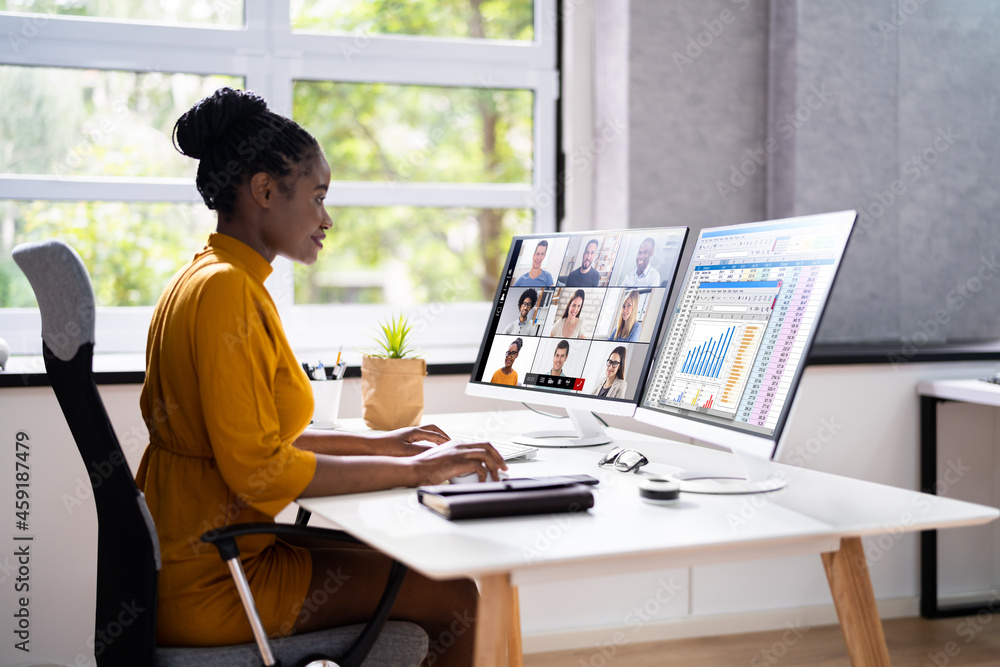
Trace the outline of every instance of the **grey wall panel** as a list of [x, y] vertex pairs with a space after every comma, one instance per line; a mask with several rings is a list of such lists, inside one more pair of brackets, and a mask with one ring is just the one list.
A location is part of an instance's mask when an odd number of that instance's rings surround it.
[[[1000, 339], [1000, 269], [992, 263], [1000, 248], [1000, 3], [983, 0], [814, 0], [633, 2], [631, 6], [630, 137], [630, 204], [632, 225], [688, 224], [697, 230], [702, 226], [852, 208], [860, 210], [859, 228], [851, 243], [818, 338], [826, 343]], [[728, 180], [758, 148], [771, 146], [764, 169], [757, 169], [739, 185]], [[915, 177], [913, 157], [934, 147], [949, 142]], [[705, 31], [727, 8], [735, 19], [710, 39]], [[721, 196], [719, 183], [733, 187]]]
[[[891, 16], [891, 3], [866, 0], [845, 0], [835, 3], [812, 1], [799, 3], [796, 55], [796, 112], [793, 126], [796, 157], [792, 214], [796, 215], [863, 207], [874, 191], [896, 179], [897, 52], [895, 36], [884, 37], [877, 28], [878, 21]], [[899, 272], [898, 209], [885, 209], [875, 225], [860, 225], [845, 258], [817, 339], [823, 342], [852, 342], [867, 336], [882, 340], [896, 337], [899, 327]]]
[[695, 228], [764, 218], [765, 169], [755, 166], [753, 175], [723, 197], [716, 184], [725, 182], [747, 157], [746, 151], [761, 148], [765, 139], [768, 11], [767, 3], [724, 0], [684, 0], [668, 2], [635, 0], [631, 2], [630, 143], [630, 224], [635, 227], [685, 224]]
[[901, 335], [912, 348], [934, 340], [996, 337], [1000, 332], [1000, 180], [1000, 5], [994, 2], [954, 0], [948, 3], [927, 3], [905, 16], [898, 28], [900, 60], [899, 132], [899, 177], [900, 261], [907, 270], [901, 271]]
[[766, 147], [769, 154], [765, 197], [766, 201], [766, 219], [789, 217], [793, 215], [795, 190], [795, 166], [794, 133], [791, 128], [786, 129], [789, 116], [794, 116], [796, 109], [796, 88], [798, 7], [796, 0], [776, 0], [771, 3], [769, 34], [768, 92], [767, 125], [772, 131]]

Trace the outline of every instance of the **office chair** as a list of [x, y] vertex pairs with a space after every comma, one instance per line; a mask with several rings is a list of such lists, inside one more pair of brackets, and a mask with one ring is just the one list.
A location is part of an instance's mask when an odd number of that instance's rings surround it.
[[408, 622], [386, 621], [407, 570], [395, 562], [373, 619], [369, 623], [303, 634], [269, 641], [263, 629], [240, 561], [235, 538], [252, 532], [358, 542], [344, 532], [297, 525], [265, 523], [240, 524], [205, 534], [201, 539], [214, 545], [229, 568], [254, 634], [256, 645], [186, 648], [155, 646], [158, 573], [161, 565], [157, 533], [142, 492], [137, 488], [96, 387], [92, 370], [95, 314], [94, 294], [87, 269], [74, 249], [58, 240], [18, 245], [12, 256], [29, 281], [38, 301], [42, 324], [43, 353], [47, 374], [91, 479], [98, 516], [98, 556], [94, 654], [100, 667], [154, 665], [158, 667], [256, 667], [260, 665], [357, 667], [362, 664], [416, 667], [428, 653], [428, 637], [420, 627]]

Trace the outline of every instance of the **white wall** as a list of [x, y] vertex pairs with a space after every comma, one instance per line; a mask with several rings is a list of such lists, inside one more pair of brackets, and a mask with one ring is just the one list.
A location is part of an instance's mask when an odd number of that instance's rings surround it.
[[[783, 627], [786, 622], [809, 624], [837, 622], [819, 558], [811, 556], [657, 572], [612, 573], [588, 583], [585, 589], [560, 583], [526, 586], [520, 591], [526, 651], [593, 647], [595, 657], [622, 643]], [[33, 535], [31, 567], [31, 654], [16, 652], [9, 638], [0, 643], [0, 665], [93, 664], [86, 642], [92, 632], [96, 521], [86, 474], [49, 388], [0, 388], [0, 433], [7, 443], [8, 473], [0, 477], [0, 501], [9, 509], [13, 502], [13, 440], [18, 429], [31, 434], [32, 503], [29, 533]], [[814, 469], [912, 489], [918, 487], [918, 403], [914, 387], [918, 379], [936, 377], [977, 377], [995, 371], [994, 363], [911, 364], [811, 367], [805, 372], [782, 460]], [[973, 469], [949, 488], [949, 495], [998, 505], [996, 469], [999, 423], [996, 409], [952, 404], [941, 409], [941, 463], [955, 462]], [[978, 593], [1000, 585], [1000, 530], [992, 527], [942, 533], [941, 591]], [[873, 583], [883, 617], [917, 615], [918, 555], [916, 535], [892, 536], [865, 539]], [[146, 443], [138, 409], [139, 386], [104, 386], [100, 390], [131, 466], [136, 466]], [[465, 377], [430, 376], [425, 385], [427, 413], [519, 408], [518, 405], [464, 396]], [[0, 554], [0, 618], [11, 618], [14, 607], [13, 517], [10, 512]], [[360, 416], [360, 381], [350, 379], [345, 387], [342, 417]], [[612, 424], [663, 435], [651, 427], [624, 418], [609, 418]]]

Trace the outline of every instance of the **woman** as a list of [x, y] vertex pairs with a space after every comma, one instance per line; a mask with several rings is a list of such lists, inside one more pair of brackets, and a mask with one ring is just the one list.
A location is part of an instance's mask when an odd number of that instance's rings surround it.
[[599, 382], [591, 393], [596, 396], [612, 398], [626, 398], [627, 383], [624, 378], [624, 371], [626, 355], [626, 347], [618, 346], [613, 349], [606, 362], [606, 375], [603, 382]]
[[617, 325], [608, 339], [610, 341], [623, 342], [634, 342], [638, 340], [641, 330], [641, 322], [637, 322], [637, 315], [639, 307], [639, 291], [633, 290], [627, 293], [623, 301], [620, 316]]
[[[505, 466], [489, 444], [434, 446], [449, 439], [435, 426], [405, 429], [376, 437], [305, 431], [314, 407], [309, 381], [291, 350], [264, 282], [277, 255], [308, 265], [315, 262], [331, 222], [323, 203], [332, 173], [315, 138], [292, 121], [269, 111], [264, 100], [253, 93], [224, 88], [194, 105], [174, 126], [174, 143], [181, 153], [199, 160], [196, 184], [207, 206], [217, 212], [217, 227], [203, 250], [171, 280], [155, 308], [147, 341], [147, 370], [140, 403], [151, 436], [137, 475], [159, 533], [162, 563], [159, 585], [157, 640], [160, 645], [227, 645], [254, 641], [235, 587], [215, 549], [200, 542], [200, 535], [212, 529], [245, 522], [269, 521], [294, 499], [438, 483], [464, 472], [478, 472], [481, 479]], [[241, 559], [268, 635], [284, 635], [365, 621], [374, 609], [391, 561], [371, 549], [298, 545], [266, 535], [240, 538]], [[434, 582], [410, 572], [391, 615], [420, 623], [432, 638], [446, 631], [454, 613], [476, 608], [476, 590], [472, 581]], [[449, 664], [471, 664], [473, 633], [465, 633], [440, 660]], [[324, 606], [302, 605], [329, 583], [328, 571], [343, 572], [343, 584]]]
[[516, 386], [518, 382], [518, 373], [512, 368], [513, 364], [516, 359], [523, 344], [523, 340], [519, 337], [512, 342], [505, 353], [504, 364], [502, 368], [495, 371], [491, 379], [491, 383], [503, 384], [505, 385]]
[[574, 293], [562, 316], [553, 326], [549, 336], [563, 338], [584, 338], [583, 329], [583, 322], [579, 316], [582, 310], [585, 298], [585, 293], [582, 289], [578, 289]]

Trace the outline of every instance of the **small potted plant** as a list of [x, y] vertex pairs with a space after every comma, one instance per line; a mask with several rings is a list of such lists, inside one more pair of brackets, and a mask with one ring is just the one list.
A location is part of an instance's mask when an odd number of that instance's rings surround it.
[[402, 427], [419, 425], [423, 415], [424, 404], [423, 381], [426, 374], [426, 363], [412, 347], [410, 335], [412, 330], [404, 315], [400, 314], [379, 323], [379, 329], [375, 337], [377, 348], [366, 351], [362, 359], [361, 369], [362, 383], [362, 418], [370, 428], [378, 430], [390, 430]]

